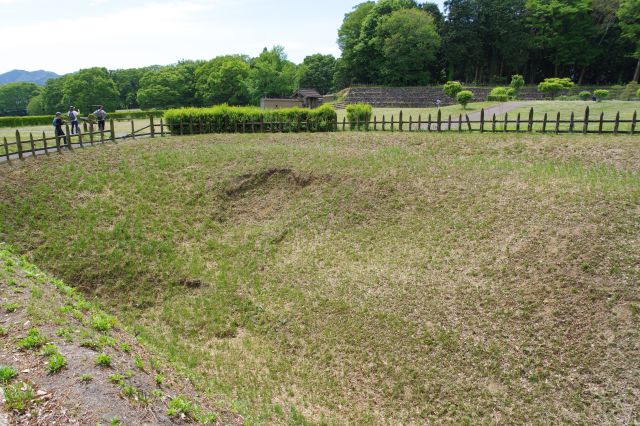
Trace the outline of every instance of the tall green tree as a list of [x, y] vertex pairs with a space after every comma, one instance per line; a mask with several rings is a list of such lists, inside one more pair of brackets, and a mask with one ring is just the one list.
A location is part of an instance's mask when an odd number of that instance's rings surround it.
[[336, 58], [332, 55], [315, 54], [305, 57], [299, 69], [299, 84], [300, 88], [311, 88], [316, 89], [320, 94], [328, 94], [333, 88], [333, 80], [336, 64]]
[[422, 10], [414, 8], [412, 9], [401, 9], [383, 17], [378, 23], [375, 36], [372, 43], [381, 54], [382, 59], [379, 72], [380, 80], [385, 84], [398, 86], [403, 85], [423, 85], [431, 83], [430, 66], [434, 61], [441, 42], [432, 15]]
[[295, 64], [288, 60], [286, 55], [282, 46], [275, 46], [270, 50], [264, 49], [262, 53], [251, 61], [248, 83], [252, 102], [257, 104], [262, 97], [272, 97], [291, 96], [297, 85], [296, 79], [297, 73], [297, 68]]
[[22, 115], [27, 111], [27, 107], [31, 99], [37, 96], [41, 93], [42, 89], [34, 83], [17, 82], [0, 85], [0, 115]]
[[361, 46], [359, 46], [363, 23], [369, 13], [375, 5], [375, 1], [368, 1], [355, 6], [352, 12], [345, 14], [342, 24], [338, 31], [338, 44], [342, 52], [342, 56], [336, 70], [334, 77], [334, 81], [337, 86], [344, 87], [352, 83], [359, 82], [365, 82], [368, 78], [368, 73], [366, 69], [366, 61], [360, 53]]
[[70, 105], [76, 106], [82, 113], [88, 113], [95, 110], [97, 105], [102, 105], [108, 110], [116, 110], [120, 104], [119, 101], [119, 93], [116, 84], [111, 78], [106, 68], [96, 68], [98, 67], [81, 70], [68, 76], [65, 81], [63, 87], [63, 105], [65, 112]]
[[595, 28], [591, 13], [591, 5], [590, 0], [527, 0], [526, 6], [529, 18], [529, 25], [532, 33], [534, 46], [543, 52], [543, 56], [554, 65], [554, 76], [558, 76], [563, 66], [585, 67], [594, 62], [597, 52], [591, 47], [591, 42], [594, 38]]
[[241, 105], [246, 104], [250, 101], [248, 83], [250, 68], [249, 64], [250, 60], [247, 56], [237, 55], [221, 56], [213, 59], [205, 63], [196, 69], [195, 75], [196, 95], [203, 105], [212, 105], [226, 103], [232, 105]]
[[620, 22], [620, 26], [622, 30], [622, 36], [634, 44], [634, 50], [630, 55], [637, 60], [636, 68], [633, 77], [633, 81], [637, 82], [640, 81], [640, 1], [636, 0], [620, 0], [620, 6], [617, 12], [617, 16]]
[[140, 80], [140, 87], [137, 93], [137, 100], [140, 106], [144, 109], [160, 108], [161, 109], [185, 106], [193, 106], [198, 104], [195, 98], [195, 70], [200, 64], [191, 61], [187, 61], [174, 65], [163, 67], [157, 70], [148, 71]]

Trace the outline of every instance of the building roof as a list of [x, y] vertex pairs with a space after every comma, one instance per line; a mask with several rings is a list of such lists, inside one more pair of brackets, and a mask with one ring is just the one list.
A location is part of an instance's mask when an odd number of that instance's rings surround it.
[[322, 98], [322, 94], [321, 96], [315, 89], [298, 89], [294, 94], [294, 96], [299, 95], [300, 95], [306, 98]]

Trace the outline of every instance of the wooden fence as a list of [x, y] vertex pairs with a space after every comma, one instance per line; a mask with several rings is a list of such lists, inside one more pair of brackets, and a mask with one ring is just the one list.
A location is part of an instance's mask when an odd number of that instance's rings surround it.
[[9, 141], [4, 136], [0, 148], [0, 162], [15, 159], [22, 159], [29, 156], [35, 156], [39, 154], [46, 154], [79, 148], [83, 148], [87, 145], [91, 145], [127, 139], [133, 139], [141, 137], [150, 137], [171, 135], [162, 118], [159, 124], [156, 124], [152, 115], [149, 119], [149, 125], [136, 129], [134, 121], [130, 119], [131, 131], [123, 135], [116, 136], [114, 120], [110, 119], [108, 129], [100, 130], [92, 123], [83, 123], [82, 127], [78, 129], [78, 133], [71, 135], [69, 125], [65, 125], [66, 136], [47, 136], [43, 130], [41, 137], [34, 137], [32, 131], [27, 137], [16, 129], [14, 141]]
[[[471, 120], [468, 114], [444, 117], [441, 110], [424, 118], [420, 114], [416, 119], [411, 115], [407, 118], [400, 110], [397, 120], [392, 114], [388, 121], [384, 114], [380, 120], [376, 117], [362, 121], [350, 122], [345, 118], [341, 121], [336, 120], [332, 124], [333, 131], [377, 131], [442, 132], [449, 131], [490, 133], [519, 132], [595, 134], [639, 134], [637, 111], [635, 111], [631, 120], [622, 120], [618, 111], [614, 120], [604, 118], [604, 112], [592, 119], [588, 106], [580, 119], [572, 112], [568, 119], [562, 118], [560, 111], [551, 118], [546, 112], [542, 119], [535, 119], [533, 107], [525, 118], [518, 114], [511, 118], [507, 112], [501, 119], [494, 114], [487, 118], [483, 108], [480, 113], [479, 119]], [[95, 130], [94, 124], [85, 124], [78, 134], [70, 135], [68, 123], [66, 127], [66, 136], [46, 136], [43, 131], [41, 138], [35, 138], [31, 132], [27, 138], [16, 129], [15, 140], [10, 142], [4, 136], [0, 154], [0, 161], [15, 159], [61, 151], [65, 149], [71, 150], [89, 145], [139, 137], [167, 136], [172, 134], [168, 125], [164, 123], [162, 118], [157, 125], [151, 115], [148, 126], [137, 129], [131, 119], [131, 132], [120, 136], [116, 136], [113, 119], [109, 121], [109, 130]], [[233, 130], [239, 133], [292, 132], [311, 132], [315, 131], [311, 123], [299, 122], [294, 124], [286, 122], [261, 122], [237, 122]], [[191, 118], [186, 122], [172, 123], [175, 135], [206, 133], [207, 129], [201, 120]]]

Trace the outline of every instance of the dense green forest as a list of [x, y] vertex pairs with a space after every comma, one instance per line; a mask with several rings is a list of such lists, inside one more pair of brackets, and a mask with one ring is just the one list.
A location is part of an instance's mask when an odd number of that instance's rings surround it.
[[136, 108], [164, 108], [227, 103], [233, 105], [257, 104], [262, 96], [288, 96], [298, 87], [310, 87], [326, 94], [356, 84], [373, 84], [395, 86], [440, 84], [448, 80], [457, 80], [477, 84], [503, 84], [514, 74], [522, 74], [528, 83], [534, 84], [548, 77], [568, 77], [578, 84], [623, 84], [640, 78], [640, 0], [446, 0], [443, 14], [434, 3], [420, 3], [413, 0], [380, 0], [361, 3], [346, 14], [338, 32], [338, 43], [342, 53], [341, 58], [320, 54], [309, 55], [300, 65], [288, 60], [283, 47], [276, 46], [253, 58], [246, 55], [220, 56], [207, 61], [185, 60], [173, 65], [117, 70], [91, 68], [50, 80], [42, 87], [29, 83], [13, 83], [0, 86], [0, 116], [28, 111], [32, 116], [66, 110], [72, 103], [85, 113], [101, 103], [109, 110]]

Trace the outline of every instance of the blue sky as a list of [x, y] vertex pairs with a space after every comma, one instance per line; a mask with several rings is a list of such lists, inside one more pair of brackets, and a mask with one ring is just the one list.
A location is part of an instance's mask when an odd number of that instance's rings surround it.
[[174, 63], [181, 59], [208, 59], [223, 54], [240, 53], [256, 56], [265, 46], [282, 45], [291, 60], [299, 64], [308, 54], [319, 53], [340, 55], [336, 42], [337, 32], [345, 13], [364, 0], [183, 0], [88, 0], [80, 1], [20, 0], [0, 0], [2, 23], [0, 27], [0, 73], [15, 69], [37, 70], [44, 69], [62, 74], [93, 66], [103, 66], [112, 69]]

